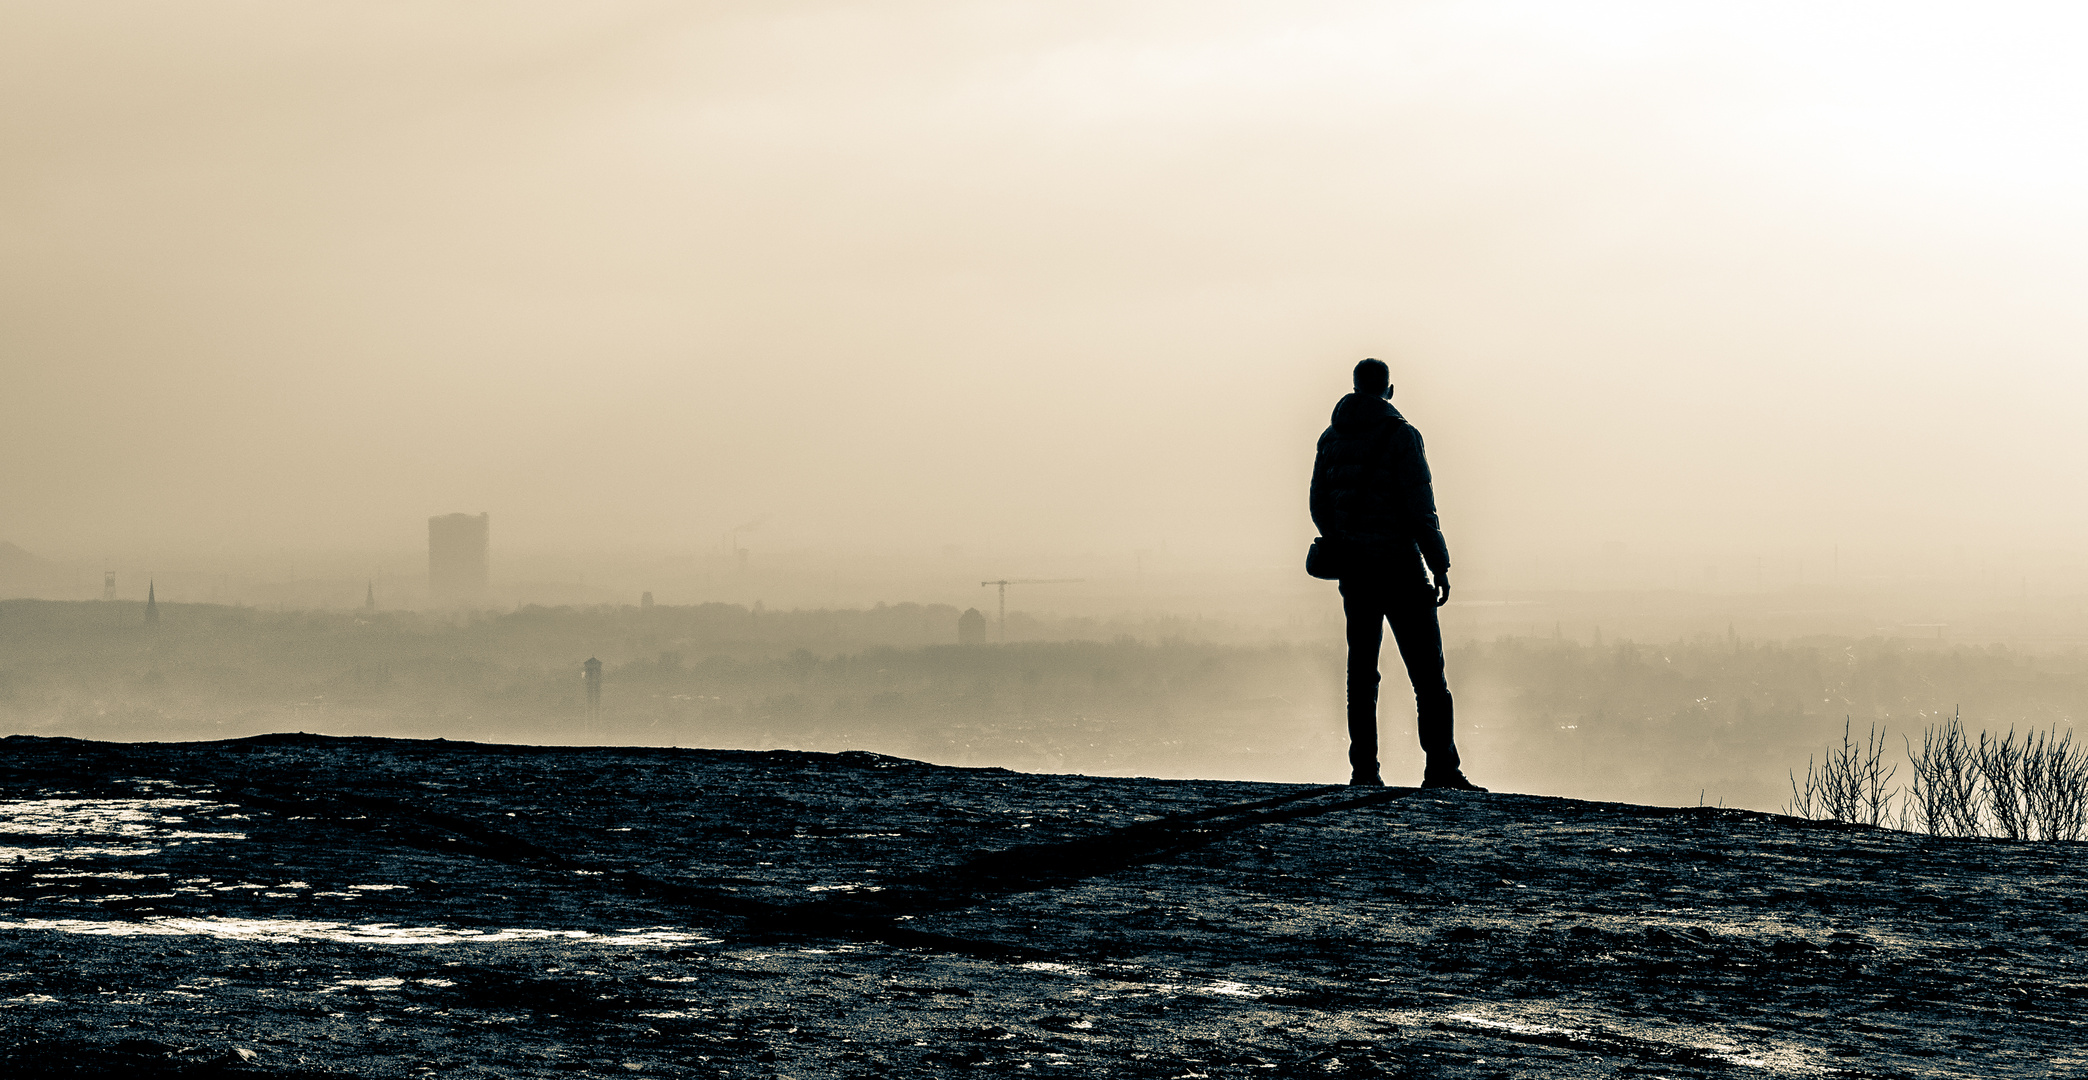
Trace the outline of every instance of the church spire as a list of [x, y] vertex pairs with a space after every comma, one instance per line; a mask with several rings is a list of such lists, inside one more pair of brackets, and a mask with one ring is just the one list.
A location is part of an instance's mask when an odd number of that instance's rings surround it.
[[149, 579], [148, 590], [148, 599], [145, 609], [144, 616], [145, 622], [149, 625], [158, 623], [159, 615], [156, 602], [156, 583]]

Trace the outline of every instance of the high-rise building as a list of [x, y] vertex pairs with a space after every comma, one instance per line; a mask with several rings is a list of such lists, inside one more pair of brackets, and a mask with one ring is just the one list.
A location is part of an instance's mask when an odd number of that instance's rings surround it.
[[467, 604], [484, 600], [488, 585], [489, 514], [476, 515], [453, 513], [429, 518], [429, 593], [431, 602], [437, 604]]
[[986, 620], [982, 612], [975, 608], [968, 608], [960, 617], [957, 624], [958, 639], [960, 644], [967, 645], [983, 644], [986, 639]]

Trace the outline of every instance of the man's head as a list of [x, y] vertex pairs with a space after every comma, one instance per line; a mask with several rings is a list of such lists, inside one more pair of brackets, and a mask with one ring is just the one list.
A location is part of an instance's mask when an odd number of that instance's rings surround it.
[[1376, 398], [1390, 398], [1392, 390], [1387, 364], [1374, 358], [1366, 358], [1356, 365], [1353, 372], [1355, 392], [1359, 395]]

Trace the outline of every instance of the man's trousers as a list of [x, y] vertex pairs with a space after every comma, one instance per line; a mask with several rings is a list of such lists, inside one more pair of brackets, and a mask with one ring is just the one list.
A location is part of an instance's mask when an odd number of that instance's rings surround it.
[[1452, 699], [1446, 682], [1442, 641], [1437, 615], [1435, 589], [1425, 578], [1405, 575], [1343, 578], [1339, 584], [1346, 616], [1348, 653], [1347, 694], [1351, 765], [1359, 778], [1379, 775], [1377, 702], [1380, 679], [1378, 667], [1385, 624], [1389, 624], [1415, 693], [1420, 744], [1427, 756], [1425, 778], [1455, 775], [1461, 764], [1454, 741]]

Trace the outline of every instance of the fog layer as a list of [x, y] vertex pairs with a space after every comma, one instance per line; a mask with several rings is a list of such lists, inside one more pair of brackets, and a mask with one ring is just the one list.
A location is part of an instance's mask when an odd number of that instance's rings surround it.
[[52, 559], [307, 547], [415, 552], [429, 514], [490, 511], [500, 546], [715, 551], [726, 529], [760, 518], [777, 544], [1159, 549], [1264, 565], [1295, 560], [1312, 442], [1358, 356], [1389, 359], [1403, 409], [1427, 435], [1453, 554], [1480, 573], [1575, 542], [1732, 549], [1838, 543], [2006, 549], [2077, 546], [2088, 526], [2075, 407], [2084, 386], [2081, 21], [2077, 11], [2032, 5], [1014, 4], [186, 4], [8, 5], [0, 22], [0, 343], [9, 386], [0, 440], [6, 539]]

